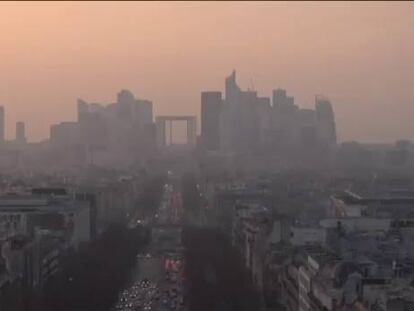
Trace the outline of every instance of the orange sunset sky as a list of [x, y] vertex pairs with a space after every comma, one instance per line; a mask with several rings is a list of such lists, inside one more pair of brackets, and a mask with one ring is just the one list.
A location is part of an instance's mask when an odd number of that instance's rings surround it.
[[223, 90], [225, 77], [236, 68], [240, 86], [245, 89], [254, 87], [261, 96], [270, 96], [273, 88], [282, 87], [292, 94], [301, 107], [313, 107], [314, 94], [323, 94], [330, 98], [334, 106], [339, 140], [358, 140], [364, 142], [392, 142], [399, 138], [414, 139], [414, 3], [408, 2], [293, 2], [41, 2], [0, 2], [0, 104], [6, 108], [7, 138], [14, 138], [14, 122], [25, 120], [29, 138], [35, 142], [49, 137], [49, 124], [76, 119], [76, 99], [80, 97], [91, 102], [113, 102], [119, 89], [128, 88], [138, 97], [153, 100], [155, 114], [200, 114], [200, 91], [205, 90]]

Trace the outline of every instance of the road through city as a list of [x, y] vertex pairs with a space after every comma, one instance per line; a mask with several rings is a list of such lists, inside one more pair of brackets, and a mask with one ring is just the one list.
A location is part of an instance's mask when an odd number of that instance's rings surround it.
[[176, 186], [169, 183], [164, 185], [164, 190], [160, 206], [151, 220], [132, 219], [129, 226], [145, 224], [151, 231], [151, 241], [146, 250], [137, 256], [137, 262], [135, 267], [131, 274], [131, 278], [124, 290], [120, 292], [118, 300], [113, 309], [123, 311], [153, 310], [158, 311], [182, 311], [187, 310], [186, 303], [186, 290], [183, 275], [183, 266], [184, 266], [181, 241], [181, 232], [182, 208], [181, 195]]

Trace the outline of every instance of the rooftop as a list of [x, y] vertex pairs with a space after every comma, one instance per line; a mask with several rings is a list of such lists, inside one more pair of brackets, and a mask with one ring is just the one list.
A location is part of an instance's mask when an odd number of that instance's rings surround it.
[[86, 202], [77, 201], [68, 196], [62, 197], [48, 196], [28, 194], [8, 194], [6, 195], [0, 196], [0, 212], [49, 212], [59, 210], [76, 210], [87, 206]]

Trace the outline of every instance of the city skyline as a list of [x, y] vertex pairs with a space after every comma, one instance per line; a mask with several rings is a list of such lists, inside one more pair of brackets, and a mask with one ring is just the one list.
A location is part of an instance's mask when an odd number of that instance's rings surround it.
[[[364, 142], [393, 142], [399, 139], [413, 139], [413, 129], [410, 120], [413, 110], [409, 84], [413, 77], [411, 54], [414, 48], [409, 36], [414, 11], [410, 3], [311, 3], [307, 4], [269, 3], [188, 3], [41, 3], [1, 3], [1, 33], [4, 40], [4, 48], [1, 52], [2, 66], [0, 77], [0, 105], [5, 107], [7, 124], [6, 135], [8, 139], [13, 139], [16, 121], [25, 121], [29, 142], [48, 138], [49, 125], [63, 121], [76, 119], [76, 98], [95, 99], [100, 102], [111, 102], [116, 91], [126, 88], [143, 98], [149, 98], [154, 102], [154, 115], [179, 114], [196, 114], [200, 121], [200, 91], [222, 90], [222, 78], [236, 68], [242, 89], [254, 88], [260, 96], [271, 96], [271, 90], [280, 87], [292, 94], [300, 106], [306, 108], [312, 107], [315, 95], [322, 93], [333, 102], [336, 114], [339, 142], [353, 140]], [[248, 17], [250, 22], [240, 24], [240, 20]], [[8, 30], [13, 28], [13, 37]], [[177, 79], [178, 72], [183, 78]]]
[[0, 2], [0, 311], [167, 311], [401, 311], [414, 310], [414, 111], [411, 83], [414, 79], [413, 2], [153, 1], [48, 1], [19, 2]]

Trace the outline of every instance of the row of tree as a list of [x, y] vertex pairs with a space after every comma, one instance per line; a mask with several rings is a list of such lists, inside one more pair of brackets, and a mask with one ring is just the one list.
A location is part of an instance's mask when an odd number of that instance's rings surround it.
[[137, 252], [147, 244], [149, 239], [149, 232], [141, 227], [131, 230], [122, 224], [113, 224], [101, 236], [87, 245], [82, 246], [77, 250], [71, 250], [62, 257], [60, 271], [49, 279], [41, 291], [35, 291], [15, 282], [7, 288], [2, 290], [1, 305], [4, 310], [11, 311], [71, 311], [76, 310], [83, 311], [101, 311], [110, 310], [117, 299], [118, 292], [124, 285], [128, 279], [129, 273], [135, 263]]
[[199, 311], [231, 310], [240, 311], [260, 310], [260, 299], [258, 294], [254, 289], [238, 253], [232, 247], [228, 239], [225, 234], [215, 229], [207, 228], [202, 228], [186, 227], [183, 231], [183, 241], [185, 248], [185, 273], [188, 281], [190, 310]]
[[[130, 272], [136, 263], [136, 254], [149, 244], [150, 234], [147, 228], [140, 227], [130, 230], [123, 224], [112, 224], [97, 240], [66, 257], [63, 267], [62, 272], [48, 282], [44, 290], [43, 301], [43, 310], [56, 311], [75, 310], [102, 311], [109, 310], [117, 300], [118, 294], [129, 278]], [[148, 177], [144, 183], [142, 191], [136, 203], [136, 212], [142, 211], [144, 217], [150, 217], [154, 215], [161, 201], [165, 179], [161, 174], [156, 176]]]
[[[253, 286], [240, 256], [232, 246], [227, 235], [218, 229], [210, 227], [197, 227], [189, 225], [184, 228], [182, 238], [185, 249], [185, 272], [189, 294], [189, 301], [190, 311], [209, 311], [224, 310], [229, 311], [260, 310], [260, 298]], [[188, 215], [202, 214], [202, 201], [195, 176], [191, 174], [182, 176], [181, 187], [184, 211]]]
[[[133, 229], [128, 229], [125, 223], [113, 223], [101, 235], [89, 243], [82, 246], [77, 250], [72, 250], [62, 256], [61, 261], [60, 272], [50, 278], [41, 291], [36, 294], [31, 288], [24, 288], [18, 284], [13, 284], [0, 299], [6, 304], [8, 311], [71, 311], [75, 310], [84, 311], [101, 311], [110, 310], [117, 300], [119, 292], [128, 280], [130, 272], [136, 263], [136, 254], [142, 250], [148, 244], [150, 237], [149, 229], [142, 227], [137, 227]], [[147, 177], [143, 186], [143, 190], [136, 204], [136, 212], [143, 211], [144, 215], [149, 217], [155, 213], [162, 197], [164, 182], [164, 176]]]
[[149, 234], [141, 227], [129, 231], [124, 225], [112, 225], [99, 239], [66, 257], [63, 266], [62, 272], [53, 277], [44, 288], [43, 301], [43, 310], [83, 310], [94, 311], [109, 310], [111, 306], [116, 302], [119, 291], [127, 281], [130, 272], [136, 261], [136, 255], [148, 242]]
[[[77, 310], [100, 311], [109, 310], [117, 300], [118, 293], [128, 280], [130, 272], [136, 263], [136, 254], [148, 244], [150, 237], [150, 233], [147, 228], [139, 227], [132, 230], [127, 228], [124, 224], [114, 224], [97, 240], [77, 252], [66, 258], [64, 267], [59, 275], [50, 281], [44, 292], [44, 304], [48, 309], [42, 310]], [[143, 186], [142, 192], [136, 203], [136, 212], [142, 212], [144, 217], [150, 217], [154, 215], [161, 201], [165, 179], [161, 174], [153, 177], [148, 177]]]

